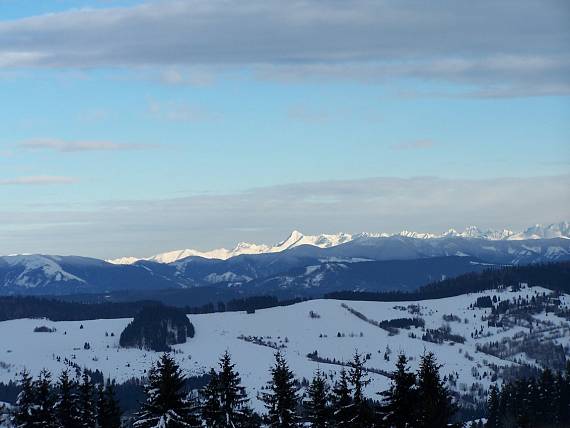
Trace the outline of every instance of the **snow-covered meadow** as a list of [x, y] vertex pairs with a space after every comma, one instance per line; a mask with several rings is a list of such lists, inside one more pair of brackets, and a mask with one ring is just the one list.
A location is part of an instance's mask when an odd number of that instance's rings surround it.
[[[318, 367], [331, 376], [340, 370], [340, 365], [312, 361], [307, 355], [316, 351], [320, 358], [349, 362], [356, 350], [369, 356], [365, 366], [375, 371], [369, 373], [372, 382], [366, 387], [369, 397], [388, 387], [390, 380], [377, 372], [393, 370], [397, 353], [402, 352], [412, 358], [411, 367], [416, 369], [419, 358], [424, 352], [433, 351], [441, 364], [443, 374], [457, 374], [456, 388], [469, 387], [475, 382], [487, 389], [491, 376], [479, 377], [491, 364], [502, 366], [516, 364], [512, 361], [500, 359], [476, 350], [476, 344], [499, 340], [529, 329], [524, 326], [512, 326], [508, 328], [489, 327], [480, 319], [491, 311], [487, 308], [470, 308], [478, 297], [498, 295], [503, 300], [548, 293], [545, 289], [534, 287], [518, 291], [494, 290], [443, 299], [414, 302], [372, 302], [325, 300], [308, 301], [290, 306], [259, 310], [252, 314], [242, 312], [189, 315], [197, 334], [184, 344], [174, 346], [177, 360], [189, 375], [202, 374], [215, 364], [224, 350], [229, 350], [256, 409], [262, 406], [254, 397], [268, 380], [276, 345], [281, 349], [298, 378], [310, 378]], [[24, 367], [36, 375], [43, 368], [47, 368], [56, 376], [66, 365], [66, 360], [89, 369], [102, 371], [104, 375], [120, 382], [130, 378], [144, 376], [151, 363], [161, 355], [152, 351], [119, 348], [119, 335], [131, 319], [100, 320], [71, 322], [55, 322], [33, 318], [0, 322], [0, 382], [15, 379]], [[400, 329], [398, 334], [393, 334], [354, 315], [347, 307], [359, 312], [371, 322], [420, 316], [425, 320], [425, 328], [436, 329], [447, 323], [453, 333], [465, 337], [465, 343], [446, 342], [438, 344], [421, 340], [422, 328]], [[553, 323], [549, 330], [558, 329], [561, 334], [553, 340], [567, 347], [569, 326], [567, 321], [552, 314], [541, 313], [534, 316], [535, 320]], [[51, 333], [33, 332], [38, 325], [56, 329]], [[459, 318], [450, 322], [444, 321], [443, 316], [452, 314]], [[570, 296], [561, 297], [561, 306], [568, 306]], [[472, 338], [471, 333], [482, 330], [478, 337]], [[387, 346], [391, 352], [387, 361], [385, 354]], [[516, 357], [525, 359], [524, 354]]]

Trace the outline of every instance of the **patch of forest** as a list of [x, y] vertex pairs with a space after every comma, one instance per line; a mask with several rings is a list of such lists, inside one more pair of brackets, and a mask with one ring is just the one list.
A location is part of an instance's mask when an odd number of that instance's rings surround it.
[[366, 301], [381, 301], [385, 302], [427, 300], [445, 298], [502, 287], [517, 287], [522, 283], [526, 283], [529, 287], [538, 286], [565, 293], [570, 293], [570, 261], [565, 262], [509, 266], [498, 268], [492, 268], [476, 273], [469, 273], [428, 284], [415, 291], [407, 292], [392, 291], [388, 292], [374, 292], [342, 291], [325, 294], [325, 298], [343, 300]]
[[171, 351], [171, 345], [185, 343], [188, 337], [193, 338], [195, 333], [194, 327], [184, 312], [177, 308], [169, 307], [162, 305], [153, 305], [144, 307], [125, 328], [121, 334], [119, 343], [121, 347], [132, 347], [160, 352], [167, 352]]

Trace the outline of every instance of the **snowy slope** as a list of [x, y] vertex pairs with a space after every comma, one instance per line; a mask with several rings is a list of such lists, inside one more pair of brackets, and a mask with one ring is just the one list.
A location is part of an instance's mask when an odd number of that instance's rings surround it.
[[59, 282], [63, 283], [68, 282], [85, 283], [84, 280], [66, 271], [58, 264], [59, 258], [40, 255], [16, 255], [12, 256], [7, 256], [0, 259], [0, 263], [12, 268], [12, 273], [4, 278], [3, 286], [8, 287], [13, 286], [27, 288], [37, 288], [52, 282]]
[[516, 240], [537, 239], [570, 238], [570, 222], [563, 222], [546, 226], [538, 225], [533, 226], [518, 234], [508, 229], [498, 230], [482, 230], [475, 226], [468, 226], [462, 233], [452, 229], [440, 234], [419, 232], [404, 230], [396, 234], [380, 233], [362, 233], [353, 235], [346, 233], [311, 235], [305, 235], [296, 230], [291, 233], [287, 239], [275, 245], [256, 244], [243, 242], [239, 243], [232, 249], [221, 248], [208, 251], [201, 251], [192, 249], [176, 250], [144, 258], [123, 257], [107, 261], [116, 264], [132, 264], [140, 260], [148, 260], [163, 263], [171, 263], [188, 257], [195, 256], [211, 259], [226, 259], [240, 255], [249, 254], [262, 254], [279, 252], [303, 245], [309, 245], [321, 248], [330, 248], [347, 242], [373, 238], [385, 238], [397, 236], [420, 239], [433, 239], [455, 237], [471, 239], [471, 238], [491, 240]]
[[116, 265], [97, 259], [75, 256], [31, 255], [0, 256], [0, 295], [13, 294], [71, 294], [85, 292], [101, 292], [126, 289], [135, 286], [140, 289], [155, 289], [182, 286], [176, 281], [171, 278], [167, 278], [136, 265]]
[[[492, 371], [491, 366], [501, 367], [516, 365], [515, 358], [535, 363], [524, 355], [502, 359], [477, 351], [476, 345], [516, 336], [530, 329], [520, 325], [507, 328], [489, 327], [481, 318], [489, 313], [489, 309], [469, 308], [478, 297], [497, 295], [504, 301], [526, 296], [537, 296], [549, 290], [536, 287], [515, 292], [503, 290], [478, 293], [437, 300], [414, 302], [363, 302], [327, 300], [310, 301], [290, 306], [259, 310], [255, 314], [235, 313], [220, 313], [189, 316], [196, 329], [196, 336], [184, 344], [175, 346], [177, 359], [188, 374], [201, 374], [208, 370], [225, 350], [230, 351], [251, 397], [255, 397], [270, 376], [268, 370], [273, 360], [274, 348], [253, 342], [253, 337], [266, 344], [282, 346], [288, 362], [299, 378], [310, 378], [318, 367], [333, 376], [341, 366], [311, 361], [306, 355], [317, 350], [319, 357], [348, 361], [356, 349], [371, 356], [365, 365], [371, 369], [392, 371], [397, 352], [404, 352], [413, 359], [410, 364], [416, 369], [420, 355], [427, 351], [433, 351], [443, 365], [443, 374], [458, 373], [458, 380], [454, 388], [461, 391], [475, 383], [484, 389], [489, 387], [489, 376], [479, 377]], [[0, 323], [0, 382], [14, 379], [22, 368], [26, 367], [36, 375], [44, 366], [56, 374], [65, 367], [64, 358], [82, 366], [103, 371], [104, 375], [122, 381], [134, 376], [144, 376], [149, 366], [161, 354], [135, 349], [118, 348], [118, 336], [131, 319], [101, 320], [74, 322], [54, 322], [43, 320], [22, 319]], [[448, 342], [438, 344], [422, 341], [420, 329], [401, 330], [396, 336], [356, 316], [346, 308], [358, 311], [369, 319], [377, 321], [416, 316], [425, 318], [426, 328], [438, 328], [444, 324], [443, 315], [452, 313], [460, 318], [458, 322], [449, 322], [452, 332], [464, 336], [467, 341], [463, 344]], [[534, 315], [534, 334], [539, 333], [565, 346], [568, 357], [570, 326], [566, 320], [544, 312]], [[369, 397], [388, 386], [389, 379], [380, 374], [370, 373], [372, 381], [367, 390]], [[58, 330], [53, 333], [34, 333], [33, 328], [43, 324]], [[568, 308], [570, 296], [561, 297], [561, 306]], [[384, 355], [387, 345], [391, 350], [390, 361], [385, 361]], [[257, 409], [263, 410], [261, 403], [254, 398], [253, 403]], [[480, 338], [472, 338], [471, 333], [482, 330]], [[84, 342], [90, 342], [91, 349], [83, 350]], [[317, 313], [319, 318], [309, 317], [310, 310]]]

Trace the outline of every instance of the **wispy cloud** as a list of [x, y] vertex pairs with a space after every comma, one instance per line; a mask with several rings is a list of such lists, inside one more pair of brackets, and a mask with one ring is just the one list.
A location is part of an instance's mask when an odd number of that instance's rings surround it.
[[148, 113], [153, 117], [162, 120], [177, 122], [200, 122], [215, 119], [220, 116], [200, 106], [192, 105], [187, 103], [170, 101], [166, 102], [161, 102], [154, 100], [150, 100], [148, 103]]
[[109, 151], [132, 150], [140, 150], [156, 148], [158, 145], [144, 144], [117, 143], [108, 141], [70, 141], [55, 139], [39, 139], [35, 140], [24, 141], [18, 144], [21, 148], [33, 150], [52, 150], [60, 152], [74, 152], [97, 151]]
[[75, 177], [57, 176], [26, 176], [24, 177], [20, 177], [8, 179], [0, 179], [0, 185], [51, 185], [70, 184], [74, 183], [78, 181]]
[[433, 177], [402, 178], [384, 177], [359, 180], [300, 183], [253, 189], [245, 192], [221, 195], [202, 195], [158, 200], [112, 201], [75, 208], [31, 209], [19, 212], [10, 211], [8, 207], [0, 206], [0, 228], [5, 239], [0, 240], [0, 253], [24, 252], [72, 253], [107, 257], [151, 254], [171, 249], [193, 247], [201, 249], [231, 245], [243, 240], [262, 242], [276, 241], [295, 228], [307, 233], [380, 231], [395, 232], [405, 229], [444, 231], [450, 227], [461, 228], [473, 223], [482, 227], [509, 227], [521, 229], [537, 222], [550, 223], [567, 219], [570, 211], [570, 175], [546, 177], [479, 179], [449, 179]]
[[392, 149], [397, 150], [415, 150], [430, 149], [435, 146], [435, 142], [431, 140], [427, 139], [414, 140], [416, 141], [398, 143], [391, 146]]
[[303, 105], [294, 105], [289, 108], [287, 112], [288, 118], [293, 120], [302, 122], [312, 124], [324, 123], [330, 120], [330, 115], [327, 111], [314, 109], [308, 107]]
[[200, 87], [209, 86], [215, 82], [214, 73], [206, 70], [192, 69], [187, 69], [181, 70], [178, 68], [174, 68], [170, 67], [160, 73], [160, 81], [169, 85], [184, 85]]

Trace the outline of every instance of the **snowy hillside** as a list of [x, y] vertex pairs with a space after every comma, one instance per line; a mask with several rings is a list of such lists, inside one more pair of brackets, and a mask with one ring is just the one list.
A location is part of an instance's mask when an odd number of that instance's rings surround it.
[[123, 257], [107, 261], [116, 264], [132, 264], [140, 260], [145, 260], [163, 263], [171, 263], [188, 257], [195, 256], [211, 259], [218, 259], [225, 260], [238, 255], [276, 253], [302, 245], [309, 245], [321, 248], [328, 248], [352, 241], [371, 238], [385, 238], [397, 236], [420, 239], [432, 239], [454, 237], [493, 240], [520, 240], [535, 239], [570, 238], [570, 222], [562, 222], [546, 226], [538, 225], [532, 226], [521, 232], [517, 233], [507, 229], [499, 230], [482, 230], [475, 226], [469, 226], [462, 233], [452, 229], [440, 234], [419, 232], [404, 230], [396, 234], [382, 233], [362, 233], [353, 235], [346, 233], [311, 235], [305, 235], [296, 230], [291, 233], [287, 239], [275, 245], [255, 244], [243, 242], [239, 243], [232, 249], [221, 248], [208, 251], [201, 251], [192, 249], [176, 250], [144, 258]]
[[[444, 299], [413, 302], [374, 302], [315, 300], [289, 306], [260, 310], [253, 314], [239, 313], [219, 313], [189, 316], [197, 334], [186, 343], [174, 346], [176, 358], [188, 374], [201, 374], [208, 370], [226, 349], [230, 351], [251, 397], [255, 397], [269, 377], [275, 346], [281, 349], [298, 377], [310, 378], [317, 367], [332, 375], [339, 371], [341, 362], [348, 362], [356, 349], [369, 357], [366, 364], [373, 380], [367, 391], [369, 396], [387, 387], [389, 379], [381, 373], [393, 370], [396, 356], [401, 351], [413, 358], [411, 365], [416, 368], [419, 355], [432, 350], [443, 365], [443, 373], [453, 376], [452, 389], [464, 393], [471, 389], [477, 393], [488, 388], [492, 375], [503, 376], [503, 367], [518, 366], [520, 362], [555, 365], [553, 356], [569, 356], [570, 324], [563, 316], [567, 313], [570, 296], [545, 298], [546, 288], [524, 288], [519, 291], [493, 290]], [[136, 349], [123, 349], [118, 346], [119, 335], [131, 319], [101, 320], [74, 322], [53, 322], [45, 320], [20, 319], [0, 323], [0, 381], [13, 380], [24, 366], [36, 374], [45, 367], [56, 374], [65, 367], [66, 359], [77, 365], [101, 370], [104, 374], [119, 381], [142, 376], [160, 354]], [[514, 310], [493, 321], [489, 307], [474, 307], [477, 301], [486, 302], [485, 296], [500, 302], [521, 304], [521, 299], [543, 302], [548, 312], [537, 306], [520, 318]], [[378, 326], [379, 322], [401, 318], [423, 319], [426, 327], [392, 330]], [[430, 337], [444, 335], [443, 343], [435, 343], [421, 339], [428, 332]], [[35, 333], [34, 328], [43, 325], [56, 330], [51, 333]], [[254, 398], [253, 405], [261, 411], [261, 403]], [[83, 349], [86, 342], [90, 345], [89, 349]]]
[[134, 284], [145, 289], [151, 289], [164, 288], [176, 286], [176, 282], [171, 279], [166, 279], [147, 270], [133, 265], [114, 265], [98, 259], [75, 256], [59, 256], [35, 254], [31, 255], [17, 255], [0, 257], [0, 295], [13, 294], [69, 294], [86, 292], [127, 289]]

